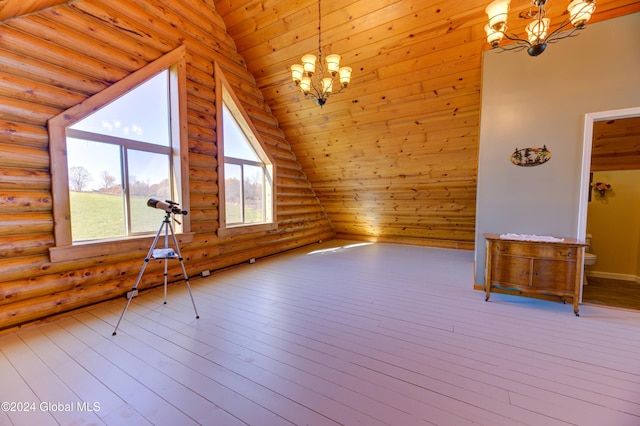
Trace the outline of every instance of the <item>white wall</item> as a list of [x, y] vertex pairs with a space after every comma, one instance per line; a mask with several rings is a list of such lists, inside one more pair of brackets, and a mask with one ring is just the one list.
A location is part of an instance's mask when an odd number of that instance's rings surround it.
[[[484, 233], [503, 233], [510, 232], [576, 238], [578, 234], [579, 197], [581, 176], [584, 116], [588, 113], [640, 106], [640, 12], [607, 21], [591, 24], [577, 36], [548, 45], [547, 50], [539, 57], [529, 57], [526, 52], [506, 52], [488, 51], [484, 53], [483, 70], [476, 224], [476, 284], [484, 285], [485, 244]], [[517, 167], [508, 159], [515, 148], [537, 147], [545, 144], [552, 153], [551, 161], [536, 167]]]

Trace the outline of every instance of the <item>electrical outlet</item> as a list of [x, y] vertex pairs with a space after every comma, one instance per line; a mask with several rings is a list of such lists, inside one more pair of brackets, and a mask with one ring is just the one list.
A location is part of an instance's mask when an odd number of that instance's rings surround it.
[[127, 299], [129, 299], [138, 296], [138, 290], [136, 289], [134, 290], [130, 290], [132, 291], [127, 292]]
[[201, 272], [201, 276], [204, 277], [208, 277], [210, 275], [210, 271], [208, 270], [204, 270]]
[[254, 258], [250, 258], [249, 261], [250, 264], [255, 263], [256, 259]]

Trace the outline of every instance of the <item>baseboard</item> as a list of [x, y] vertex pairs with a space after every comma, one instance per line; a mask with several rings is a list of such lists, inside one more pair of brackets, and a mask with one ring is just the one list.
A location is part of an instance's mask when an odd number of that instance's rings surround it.
[[640, 284], [640, 276], [628, 274], [613, 273], [609, 272], [591, 271], [586, 271], [586, 277], [591, 277], [613, 279], [628, 281], [633, 281]]

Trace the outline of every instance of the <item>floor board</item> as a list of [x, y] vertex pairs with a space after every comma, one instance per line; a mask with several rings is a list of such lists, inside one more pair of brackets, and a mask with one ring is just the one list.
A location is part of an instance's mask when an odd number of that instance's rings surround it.
[[583, 287], [583, 302], [591, 304], [637, 310], [640, 311], [640, 284], [633, 281], [596, 277], [588, 276], [588, 284]]
[[[41, 409], [32, 412], [0, 411], [0, 424], [20, 425], [91, 424], [122, 425], [302, 425], [360, 424], [371, 425], [639, 425], [640, 417], [640, 313], [582, 305], [580, 318], [573, 315], [571, 305], [495, 293], [489, 302], [473, 286], [473, 256], [472, 252], [386, 244], [364, 244], [335, 240], [225, 270], [190, 282], [200, 316], [197, 320], [184, 282], [170, 285], [166, 306], [161, 289], [145, 291], [132, 300], [116, 336], [111, 336], [126, 301], [120, 299], [0, 336], [0, 398], [4, 401], [71, 403], [75, 409], [63, 412]], [[85, 410], [96, 402], [99, 410]]]

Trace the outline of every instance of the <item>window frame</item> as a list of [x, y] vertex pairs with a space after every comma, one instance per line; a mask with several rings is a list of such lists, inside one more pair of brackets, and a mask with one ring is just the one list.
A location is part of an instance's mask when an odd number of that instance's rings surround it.
[[[234, 90], [225, 77], [219, 64], [214, 62], [214, 67], [216, 102], [216, 118], [217, 156], [219, 213], [218, 217], [219, 227], [217, 233], [219, 237], [230, 237], [257, 232], [265, 232], [277, 229], [278, 225], [276, 221], [277, 214], [276, 207], [276, 188], [275, 181], [276, 165], [258, 131], [236, 95]], [[225, 163], [224, 146], [224, 127], [222, 117], [223, 113], [222, 108], [224, 104], [238, 124], [257, 155], [264, 164], [265, 174], [265, 221], [257, 223], [226, 224], [225, 190], [225, 176], [224, 167]]]
[[[147, 249], [156, 235], [133, 236], [103, 240], [80, 242], [73, 243], [71, 231], [70, 200], [66, 148], [67, 128], [109, 103], [125, 94], [164, 70], [169, 69], [170, 111], [170, 126], [173, 169], [172, 174], [172, 193], [178, 194], [182, 209], [190, 210], [188, 164], [187, 94], [186, 87], [186, 48], [181, 46], [71, 108], [52, 118], [48, 121], [50, 164], [52, 187], [54, 231], [55, 245], [49, 249], [49, 257], [52, 262], [72, 260], [108, 254], [115, 254], [134, 250]], [[176, 230], [176, 237], [182, 242], [193, 241], [193, 235], [190, 231], [190, 215], [181, 216], [182, 228]]]

